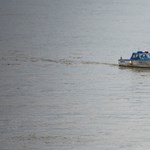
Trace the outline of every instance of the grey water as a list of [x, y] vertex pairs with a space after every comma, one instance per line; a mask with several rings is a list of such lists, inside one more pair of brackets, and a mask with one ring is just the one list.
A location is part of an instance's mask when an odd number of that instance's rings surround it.
[[137, 68], [120, 68], [117, 64], [118, 57], [129, 58], [133, 51], [150, 49], [150, 0], [53, 0], [1, 0], [0, 3], [0, 150], [71, 150], [145, 150], [150, 148], [150, 70]]

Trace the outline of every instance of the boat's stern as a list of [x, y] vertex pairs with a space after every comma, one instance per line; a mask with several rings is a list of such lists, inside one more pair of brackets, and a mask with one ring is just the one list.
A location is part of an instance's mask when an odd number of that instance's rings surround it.
[[118, 61], [119, 66], [132, 66], [132, 61], [129, 59], [122, 59], [122, 56]]

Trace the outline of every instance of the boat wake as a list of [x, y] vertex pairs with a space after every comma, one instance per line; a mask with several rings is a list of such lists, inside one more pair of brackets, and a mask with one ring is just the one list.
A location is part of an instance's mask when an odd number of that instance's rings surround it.
[[56, 59], [42, 58], [32, 57], [22, 56], [20, 57], [6, 57], [2, 59], [0, 59], [1, 64], [9, 64], [7, 65], [16, 64], [20, 64], [22, 62], [28, 62], [37, 63], [41, 62], [46, 63], [53, 63], [67, 65], [79, 65], [77, 64], [84, 65], [100, 65], [115, 66], [119, 66], [116, 64], [104, 62], [92, 61], [86, 61], [78, 59]]
[[119, 66], [117, 64], [109, 63], [102, 62], [90, 61], [81, 61], [82, 64], [85, 64], [89, 65], [87, 64], [92, 65], [102, 65], [115, 66]]
[[119, 66], [116, 64], [103, 62], [93, 61], [79, 61], [67, 59], [61, 59], [57, 60], [49, 59], [43, 59], [42, 57], [41, 61], [53, 63], [56, 63], [70, 65], [76, 64], [91, 65], [102, 65], [115, 66]]

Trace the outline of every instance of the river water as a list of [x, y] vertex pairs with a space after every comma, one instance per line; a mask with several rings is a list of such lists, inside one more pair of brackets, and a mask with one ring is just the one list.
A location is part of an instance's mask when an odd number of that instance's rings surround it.
[[150, 95], [150, 69], [128, 68], [121, 68], [117, 66], [117, 61], [120, 56], [124, 58], [129, 58], [132, 52], [142, 49], [147, 51], [150, 46], [150, 18], [149, 14], [150, 6], [150, 1], [146, 0], [52, 0], [1, 0], [0, 3], [0, 150], [67, 150], [125, 150], [145, 150], [150, 148], [150, 103], [149, 99]]

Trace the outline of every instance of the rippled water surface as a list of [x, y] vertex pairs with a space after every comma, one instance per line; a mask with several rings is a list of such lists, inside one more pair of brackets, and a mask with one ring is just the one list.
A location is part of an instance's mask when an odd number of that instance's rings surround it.
[[120, 56], [128, 58], [134, 50], [136, 51], [141, 48], [147, 51], [150, 47], [150, 18], [149, 14], [150, 6], [150, 1], [146, 0], [127, 0], [125, 1], [115, 0], [14, 0], [1, 0], [0, 3], [0, 150], [71, 150], [138, 150], [144, 150], [149, 149], [150, 145], [150, 69], [130, 68], [122, 68], [117, 66], [117, 61]]

